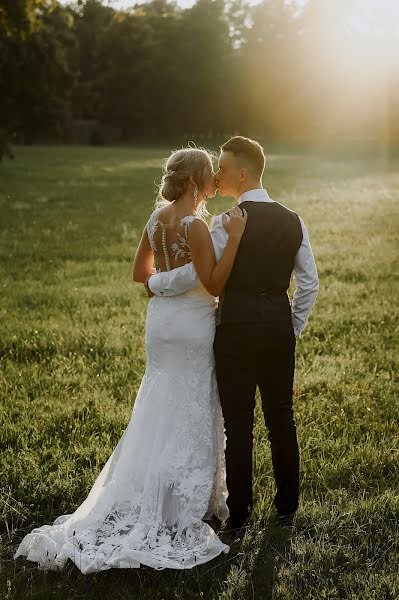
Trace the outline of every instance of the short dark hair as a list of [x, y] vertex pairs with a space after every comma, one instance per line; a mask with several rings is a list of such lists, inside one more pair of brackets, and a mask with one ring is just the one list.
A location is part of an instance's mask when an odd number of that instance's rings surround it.
[[243, 159], [247, 162], [252, 173], [257, 177], [261, 177], [265, 167], [266, 158], [262, 146], [257, 142], [249, 138], [241, 136], [235, 136], [231, 138], [221, 146], [221, 151], [231, 152], [236, 156]]

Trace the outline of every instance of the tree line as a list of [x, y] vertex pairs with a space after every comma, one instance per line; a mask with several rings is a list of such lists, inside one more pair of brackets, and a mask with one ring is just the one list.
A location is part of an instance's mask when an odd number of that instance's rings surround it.
[[[304, 4], [285, 0], [265, 0], [252, 7], [243, 0], [199, 0], [188, 10], [166, 0], [153, 0], [124, 11], [115, 9], [97, 0], [81, 0], [66, 6], [54, 0], [0, 0], [0, 129], [27, 144], [42, 140], [70, 141], [76, 122], [95, 122], [111, 128], [121, 141], [176, 138], [187, 135], [217, 136], [235, 132], [279, 138], [342, 134], [374, 136], [386, 135], [386, 130], [397, 129], [396, 92], [391, 84], [379, 79], [378, 67], [358, 70], [359, 58], [355, 53], [336, 56], [337, 17], [328, 13], [327, 7], [339, 5], [344, 14], [352, 2], [309, 0]], [[378, 82], [389, 96], [382, 107], [382, 97], [367, 98], [367, 91]]]

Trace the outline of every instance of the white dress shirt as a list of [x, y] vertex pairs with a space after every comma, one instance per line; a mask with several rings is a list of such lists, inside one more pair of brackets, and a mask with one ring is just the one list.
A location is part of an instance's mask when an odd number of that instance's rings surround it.
[[[307, 229], [301, 217], [299, 217], [302, 229], [303, 238], [295, 259], [293, 274], [295, 283], [295, 290], [293, 296], [291, 309], [294, 333], [298, 337], [305, 328], [309, 314], [314, 304], [318, 291], [318, 276]], [[200, 284], [194, 265], [190, 263], [181, 267], [168, 271], [155, 274], [149, 279], [149, 286], [154, 295], [163, 296], [173, 296], [184, 292]], [[220, 260], [227, 242], [228, 235], [223, 226], [221, 214], [214, 218], [210, 232], [217, 262]], [[265, 189], [253, 189], [242, 194], [238, 200], [238, 204], [245, 201], [264, 202], [274, 202], [269, 196]]]

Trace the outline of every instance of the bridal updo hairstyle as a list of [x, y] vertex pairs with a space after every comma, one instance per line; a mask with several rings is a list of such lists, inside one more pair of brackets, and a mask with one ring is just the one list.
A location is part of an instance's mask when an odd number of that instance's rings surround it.
[[166, 161], [160, 189], [160, 196], [165, 200], [172, 202], [179, 199], [186, 191], [190, 182], [191, 175], [200, 192], [204, 191], [206, 186], [206, 182], [212, 169], [212, 162], [211, 157], [207, 150], [188, 147], [174, 151], [172, 153]]

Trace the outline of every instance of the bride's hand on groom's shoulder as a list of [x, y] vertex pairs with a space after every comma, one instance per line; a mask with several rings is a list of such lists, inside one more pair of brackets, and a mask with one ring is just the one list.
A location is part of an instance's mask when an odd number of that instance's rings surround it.
[[223, 226], [229, 237], [234, 237], [240, 239], [245, 229], [246, 224], [248, 216], [246, 210], [236, 206], [227, 211], [229, 218], [228, 220], [225, 212], [222, 216], [222, 220]]

